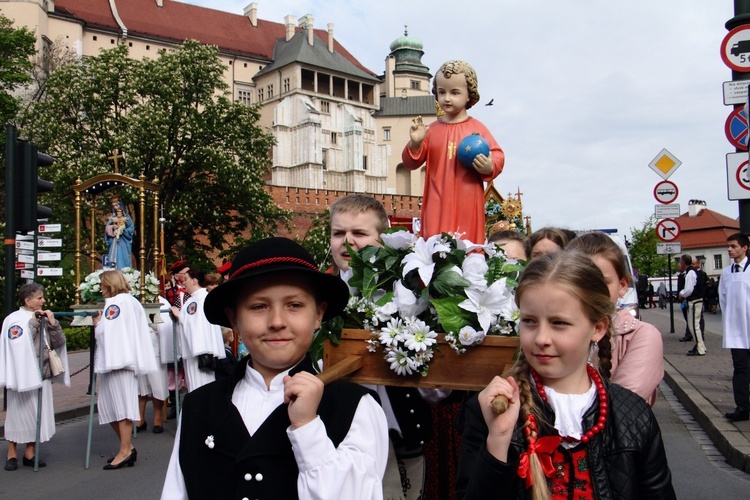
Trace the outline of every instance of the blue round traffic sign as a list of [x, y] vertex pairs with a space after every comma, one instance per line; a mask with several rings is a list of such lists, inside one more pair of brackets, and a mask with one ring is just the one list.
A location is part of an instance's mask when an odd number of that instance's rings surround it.
[[725, 124], [725, 130], [726, 136], [730, 143], [737, 149], [746, 150], [748, 149], [748, 119], [743, 107], [737, 107], [729, 115]]

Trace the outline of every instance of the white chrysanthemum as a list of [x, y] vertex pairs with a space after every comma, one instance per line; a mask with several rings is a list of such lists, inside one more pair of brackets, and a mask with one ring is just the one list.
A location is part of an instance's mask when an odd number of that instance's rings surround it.
[[416, 365], [412, 359], [410, 359], [407, 353], [401, 349], [397, 348], [387, 348], [385, 354], [385, 359], [390, 365], [390, 369], [400, 375], [411, 375], [417, 369]]
[[425, 351], [437, 342], [437, 333], [433, 332], [422, 320], [416, 320], [408, 325], [405, 332], [403, 333], [404, 345], [409, 349], [413, 351]]
[[382, 328], [379, 337], [380, 343], [389, 347], [397, 345], [403, 339], [404, 327], [403, 323], [398, 317], [390, 320], [386, 326]]

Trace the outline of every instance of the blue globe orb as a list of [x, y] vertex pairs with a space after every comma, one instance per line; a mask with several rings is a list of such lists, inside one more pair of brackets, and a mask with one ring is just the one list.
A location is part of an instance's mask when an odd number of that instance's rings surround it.
[[460, 163], [466, 168], [473, 169], [472, 163], [477, 155], [482, 154], [486, 156], [490, 156], [490, 150], [488, 142], [484, 138], [477, 134], [472, 134], [462, 139], [458, 147], [457, 155]]

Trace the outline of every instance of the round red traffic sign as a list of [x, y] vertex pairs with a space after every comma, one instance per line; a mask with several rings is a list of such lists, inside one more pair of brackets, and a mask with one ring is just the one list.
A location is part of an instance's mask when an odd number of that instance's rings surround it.
[[736, 171], [736, 179], [739, 186], [743, 189], [750, 191], [750, 169], [748, 161], [744, 161], [744, 162], [740, 164]]
[[736, 149], [744, 150], [748, 150], [748, 119], [743, 107], [737, 107], [729, 115], [725, 123], [725, 133], [728, 140]]
[[658, 238], [662, 241], [667, 242], [672, 242], [676, 240], [680, 233], [680, 226], [675, 220], [671, 219], [661, 219], [657, 224], [655, 228], [656, 233]]
[[739, 72], [750, 72], [750, 25], [742, 25], [732, 30], [726, 35], [721, 44], [721, 56], [723, 61], [729, 68]]
[[655, 187], [653, 192], [656, 200], [660, 203], [665, 204], [669, 204], [676, 200], [679, 192], [677, 186], [672, 182], [668, 180], [663, 180], [658, 183]]

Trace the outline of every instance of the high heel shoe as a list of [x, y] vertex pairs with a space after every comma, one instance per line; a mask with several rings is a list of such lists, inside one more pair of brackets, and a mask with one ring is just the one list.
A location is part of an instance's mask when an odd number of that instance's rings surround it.
[[137, 453], [134, 449], [128, 457], [116, 465], [110, 464], [103, 466], [103, 470], [114, 470], [126, 467], [133, 467], [137, 459]]
[[[131, 454], [133, 457], [133, 462], [137, 461], [137, 451], [134, 447], [131, 452]], [[107, 460], [108, 465], [109, 464], [111, 464], [114, 459], [114, 457], [111, 458]]]

